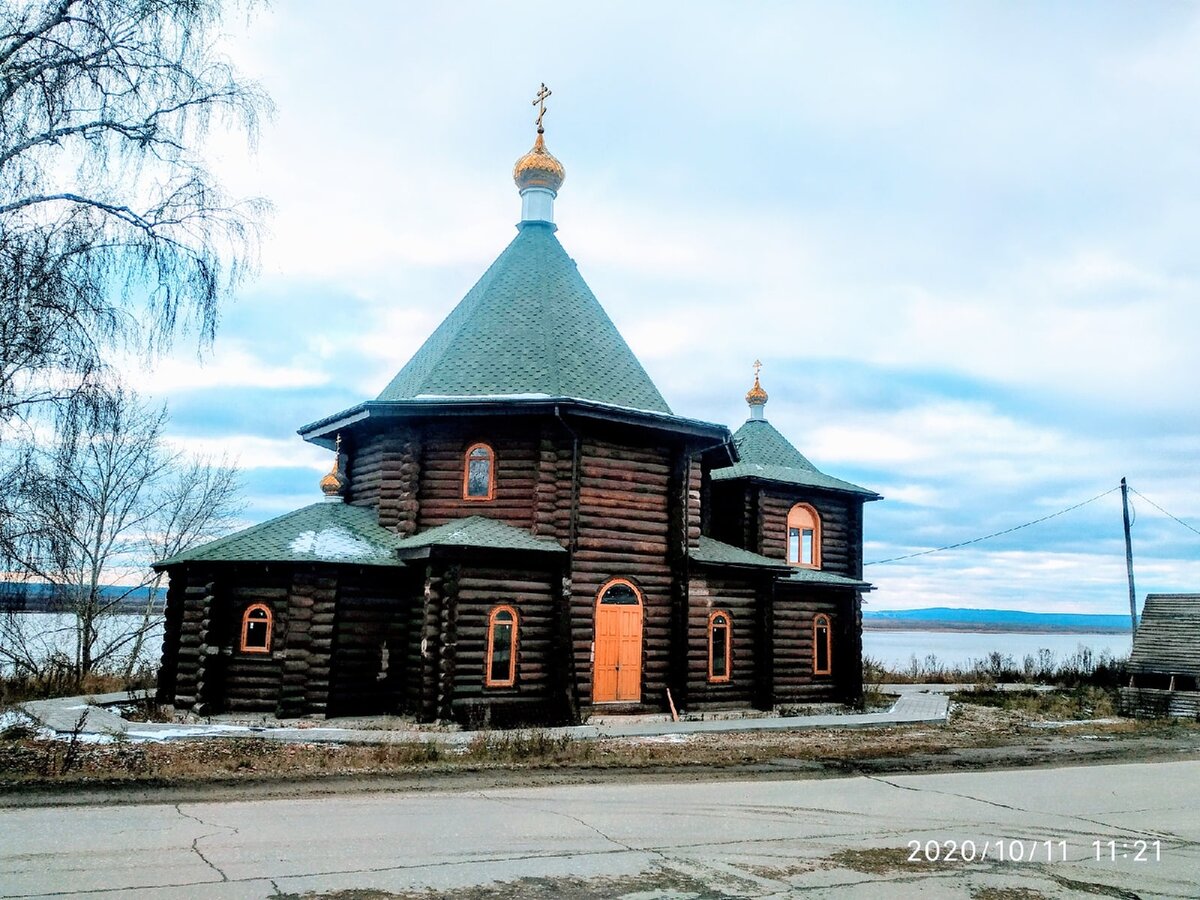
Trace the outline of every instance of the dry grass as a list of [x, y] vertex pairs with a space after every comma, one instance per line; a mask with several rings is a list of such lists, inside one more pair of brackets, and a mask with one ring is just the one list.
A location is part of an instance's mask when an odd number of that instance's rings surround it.
[[867, 874], [887, 875], [902, 872], [922, 872], [941, 871], [946, 868], [946, 862], [933, 862], [922, 859], [918, 861], [911, 861], [912, 851], [908, 848], [867, 848], [842, 850], [832, 855], [830, 861], [840, 867]]
[[1025, 691], [999, 691], [980, 689], [952, 694], [951, 699], [958, 702], [1019, 712], [1035, 717], [1056, 720], [1107, 718], [1117, 715], [1117, 699], [1114, 691], [1092, 686], [1079, 687], [1049, 692]]
[[[580, 740], [539, 730], [490, 732], [480, 735], [464, 748], [405, 739], [392, 731], [390, 743], [341, 745], [316, 743], [284, 744], [262, 738], [226, 738], [147, 743], [120, 742], [105, 744], [38, 740], [22, 728], [0, 737], [0, 786], [52, 782], [194, 783], [230, 779], [307, 779], [338, 775], [550, 770], [581, 772], [618, 769], [717, 770], [782, 762], [841, 768], [874, 760], [937, 756], [967, 748], [989, 748], [1048, 740], [1048, 731], [1034, 727], [1039, 720], [1069, 718], [1054, 699], [1031, 699], [1032, 710], [1021, 699], [1008, 706], [979, 706], [968, 693], [964, 702], [954, 705], [949, 726], [923, 725], [879, 728], [696, 734], [685, 736]], [[1200, 725], [1123, 722], [1091, 723], [1053, 730], [1056, 737], [1080, 732], [1135, 738], [1164, 728], [1200, 731]]]

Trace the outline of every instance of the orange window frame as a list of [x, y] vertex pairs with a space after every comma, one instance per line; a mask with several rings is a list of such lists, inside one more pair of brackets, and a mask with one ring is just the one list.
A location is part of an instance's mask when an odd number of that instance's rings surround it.
[[[495, 452], [491, 446], [485, 443], [479, 442], [467, 447], [463, 459], [462, 499], [466, 501], [483, 502], [494, 500], [495, 491], [496, 465]], [[486, 495], [478, 496], [469, 494], [470, 466], [472, 454], [479, 449], [485, 450], [487, 454], [488, 470], [488, 486]]]
[[[249, 606], [243, 613], [240, 646], [240, 652], [246, 653], [267, 654], [271, 652], [273, 629], [273, 613], [266, 604], [256, 603]], [[266, 628], [264, 646], [252, 646], [248, 644], [248, 637], [249, 627], [252, 621], [260, 622], [265, 620]], [[252, 614], [257, 611], [265, 613], [265, 618], [256, 617], [252, 618]]]
[[[709, 615], [707, 633], [708, 639], [708, 655], [707, 678], [710, 683], [726, 683], [731, 681], [732, 669], [732, 617], [725, 610], [716, 610]], [[724, 629], [725, 635], [723, 660], [724, 664], [724, 675], [714, 674], [714, 633], [717, 628]], [[722, 624], [716, 623], [719, 618], [724, 620]]]
[[[797, 503], [789, 510], [785, 531], [785, 554], [789, 565], [815, 569], [821, 569], [821, 522], [819, 512], [809, 503]], [[803, 532], [807, 526], [812, 532], [812, 558], [810, 562], [803, 562]], [[790, 533], [793, 527], [800, 529], [800, 540], [797, 547], [797, 559], [792, 559]]]
[[[485, 687], [511, 687], [515, 685], [517, 666], [517, 653], [519, 618], [515, 608], [508, 605], [494, 607], [489, 614], [487, 634], [487, 646], [484, 662], [484, 679]], [[511, 625], [509, 644], [509, 677], [505, 679], [496, 679], [492, 677], [495, 645], [495, 633], [498, 615], [505, 613], [511, 616], [511, 622], [500, 623]]]
[[[827, 675], [832, 673], [832, 629], [829, 617], [824, 614], [817, 614], [813, 620], [813, 673], [819, 675]], [[824, 645], [825, 667], [820, 667], [819, 662], [819, 657], [818, 647], [822, 641]], [[823, 640], [819, 634], [824, 628], [824, 635]]]

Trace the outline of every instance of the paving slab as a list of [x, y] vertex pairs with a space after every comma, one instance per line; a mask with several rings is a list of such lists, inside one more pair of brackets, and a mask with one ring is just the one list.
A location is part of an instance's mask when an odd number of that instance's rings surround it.
[[[130, 740], [160, 740], [250, 736], [291, 743], [345, 743], [382, 744], [412, 742], [436, 743], [448, 746], [466, 746], [486, 732], [422, 730], [414, 728], [342, 727], [334, 724], [285, 726], [239, 724], [219, 721], [199, 724], [127, 722], [105, 704], [116, 705], [145, 697], [144, 692], [26, 702], [23, 707], [28, 714], [59, 735], [79, 734], [112, 737], [119, 735]], [[884, 712], [710, 719], [695, 721], [652, 720], [645, 717], [605, 717], [602, 721], [583, 725], [537, 729], [551, 735], [582, 739], [659, 736], [758, 731], [786, 731], [825, 728], [855, 728], [893, 725], [945, 723], [948, 713], [948, 699], [944, 691], [905, 688], [891, 708]], [[82, 713], [87, 713], [80, 727]]]

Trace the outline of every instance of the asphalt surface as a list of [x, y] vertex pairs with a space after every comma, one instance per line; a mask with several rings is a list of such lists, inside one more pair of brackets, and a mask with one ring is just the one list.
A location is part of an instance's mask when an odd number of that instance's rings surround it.
[[791, 781], [594, 785], [412, 794], [396, 793], [260, 801], [0, 810], [0, 897], [259, 898], [284, 895], [350, 897], [352, 889], [401, 893], [431, 889], [456, 897], [835, 897], [907, 896], [981, 898], [1094, 897], [1196, 897], [1200, 890], [1200, 761], [1151, 764]]

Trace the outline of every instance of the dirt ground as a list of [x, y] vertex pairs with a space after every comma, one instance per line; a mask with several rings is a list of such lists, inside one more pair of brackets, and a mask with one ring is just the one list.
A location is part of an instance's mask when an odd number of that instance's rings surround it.
[[275, 743], [258, 739], [227, 738], [157, 743], [72, 744], [18, 735], [0, 739], [0, 806], [165, 802], [298, 796], [377, 791], [477, 790], [497, 786], [669, 780], [820, 778], [862, 774], [927, 772], [1181, 759], [1200, 752], [1200, 723], [1101, 719], [1063, 722], [1049, 717], [1050, 709], [1013, 709], [958, 701], [947, 724], [876, 728], [679, 735], [587, 741], [562, 739], [538, 732], [495, 732], [457, 750], [422, 744], [355, 746]]

